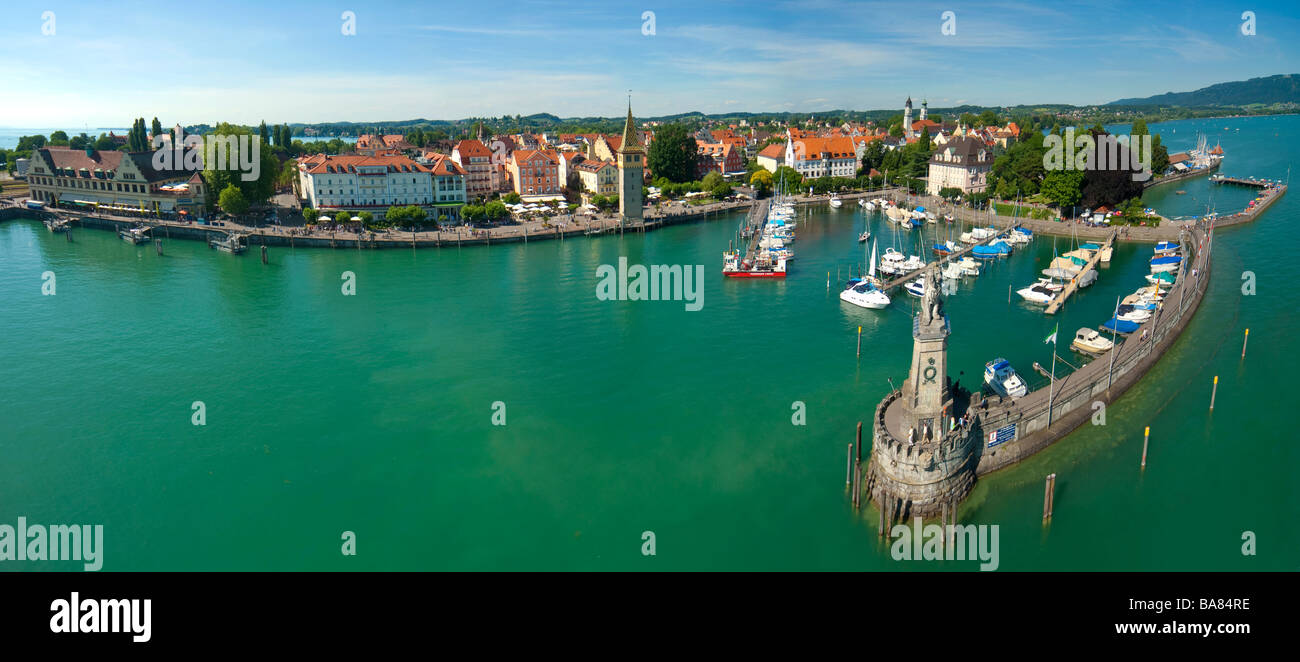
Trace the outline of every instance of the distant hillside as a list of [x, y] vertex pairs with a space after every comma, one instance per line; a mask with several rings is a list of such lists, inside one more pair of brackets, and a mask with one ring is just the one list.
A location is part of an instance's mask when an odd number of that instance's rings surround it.
[[1153, 105], [1195, 107], [1214, 106], [1244, 106], [1254, 104], [1273, 104], [1300, 103], [1300, 74], [1285, 74], [1216, 84], [1195, 91], [1178, 93], [1168, 92], [1164, 94], [1143, 98], [1131, 98], [1114, 101], [1106, 105]]

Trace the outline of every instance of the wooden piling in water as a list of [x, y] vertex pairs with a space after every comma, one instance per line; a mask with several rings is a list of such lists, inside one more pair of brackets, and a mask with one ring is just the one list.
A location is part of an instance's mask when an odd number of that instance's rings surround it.
[[1245, 328], [1245, 334], [1243, 342], [1243, 347], [1241, 357], [1243, 361], [1246, 354], [1246, 349], [1248, 341], [1249, 333], [1249, 328]]
[[159, 255], [163, 255], [162, 239], [155, 239], [155, 243], [156, 253]]
[[[860, 358], [861, 352], [861, 333], [863, 327], [859, 326], [857, 336], [857, 358]], [[860, 431], [859, 434], [860, 437]]]
[[1051, 519], [1053, 509], [1055, 474], [1048, 474], [1046, 478], [1043, 511], [1043, 520]]
[[1213, 412], [1217, 390], [1218, 377], [1219, 376], [1215, 375], [1213, 381], [1212, 394], [1211, 401], [1209, 409]]
[[1144, 440], [1142, 457], [1141, 462], [1141, 468], [1144, 469], [1146, 464], [1147, 454], [1148, 450], [1149, 434], [1150, 426], [1146, 426], [1144, 433]]
[[885, 508], [883, 494], [878, 503], [878, 537], [885, 538]]
[[264, 265], [269, 264], [268, 255], [268, 250], [267, 246], [264, 242], [261, 246], [261, 260]]

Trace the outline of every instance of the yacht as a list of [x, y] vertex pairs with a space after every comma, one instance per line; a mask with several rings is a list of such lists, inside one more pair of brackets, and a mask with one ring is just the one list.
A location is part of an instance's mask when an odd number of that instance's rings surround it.
[[885, 253], [881, 258], [879, 266], [881, 272], [888, 275], [896, 275], [906, 273], [906, 269], [903, 266], [906, 261], [904, 255], [893, 248], [887, 248]]
[[837, 194], [833, 194], [830, 198], [829, 203], [832, 208], [839, 208], [842, 206], [842, 202]]
[[1098, 331], [1087, 328], [1080, 328], [1071, 344], [1071, 348], [1082, 353], [1095, 355], [1103, 353], [1113, 348], [1113, 342], [1101, 335]]
[[1017, 291], [1018, 295], [1028, 302], [1041, 305], [1047, 305], [1056, 297], [1058, 290], [1051, 289], [1046, 283], [1051, 282], [1047, 279], [1041, 279], [1033, 285], [1023, 288]]
[[865, 209], [869, 213], [876, 211], [876, 205], [874, 202], [867, 200], [864, 198], [859, 200], [859, 205]]
[[963, 268], [956, 262], [949, 262], [944, 264], [941, 274], [944, 278], [952, 280], [958, 280], [965, 276], [966, 274]]
[[864, 308], [875, 309], [885, 309], [891, 302], [890, 297], [884, 292], [878, 289], [869, 281], [859, 280], [841, 292], [839, 296], [841, 300]]
[[960, 249], [951, 241], [947, 241], [940, 243], [935, 243], [932, 248], [932, 251], [937, 255], [942, 256], [957, 252]]
[[868, 231], [864, 231], [859, 235], [858, 240], [859, 243], [864, 243], [870, 239], [871, 233]]
[[986, 364], [984, 376], [985, 382], [994, 392], [1001, 396], [1014, 398], [1026, 395], [1028, 390], [1025, 384], [1006, 359], [998, 358]]
[[44, 224], [48, 230], [54, 233], [66, 232], [70, 230], [69, 221], [57, 218], [49, 218], [44, 221]]
[[1155, 246], [1154, 253], [1156, 256], [1169, 255], [1176, 255], [1180, 249], [1180, 245], [1174, 242], [1162, 241]]

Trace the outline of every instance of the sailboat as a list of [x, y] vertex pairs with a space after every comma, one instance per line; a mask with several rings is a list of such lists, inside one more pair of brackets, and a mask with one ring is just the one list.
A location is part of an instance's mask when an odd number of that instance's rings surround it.
[[871, 257], [869, 263], [869, 272], [867, 278], [851, 281], [849, 286], [840, 293], [840, 300], [862, 307], [872, 309], [883, 309], [891, 303], [890, 297], [877, 287], [876, 266], [876, 246], [873, 241]]

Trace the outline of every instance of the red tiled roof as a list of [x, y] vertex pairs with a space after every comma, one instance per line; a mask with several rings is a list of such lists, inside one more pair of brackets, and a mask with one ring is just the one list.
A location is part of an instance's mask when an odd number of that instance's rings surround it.
[[760, 156], [776, 159], [782, 158], [785, 152], [786, 147], [785, 143], [773, 143], [762, 150], [757, 154]]

